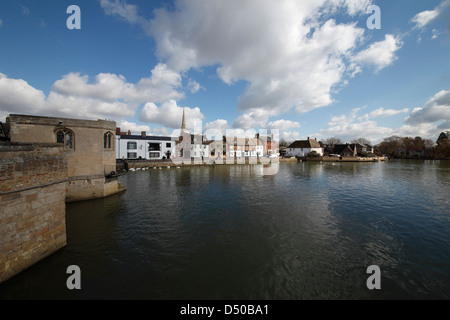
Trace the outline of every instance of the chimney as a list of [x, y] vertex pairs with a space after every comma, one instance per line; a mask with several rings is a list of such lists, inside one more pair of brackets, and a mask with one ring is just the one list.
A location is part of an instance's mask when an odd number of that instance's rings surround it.
[[144, 131], [142, 131], [141, 134], [142, 137], [146, 137], [146, 132]]
[[129, 129], [128, 131], [128, 135], [131, 135], [131, 131]]
[[120, 135], [120, 128], [116, 128], [116, 135]]

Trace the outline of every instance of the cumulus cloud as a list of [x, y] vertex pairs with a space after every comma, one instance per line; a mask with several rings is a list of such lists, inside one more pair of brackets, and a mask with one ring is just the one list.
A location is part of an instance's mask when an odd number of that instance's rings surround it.
[[395, 54], [403, 45], [401, 40], [392, 35], [388, 34], [383, 41], [377, 42], [372, 44], [366, 49], [360, 52], [355, 56], [354, 61], [359, 64], [366, 65], [371, 65], [375, 67], [377, 71], [385, 68], [393, 63], [397, 58]]
[[21, 79], [13, 79], [9, 78], [4, 74], [0, 73], [0, 110], [5, 112], [14, 113], [20, 113], [35, 109], [39, 110], [43, 108], [45, 99], [45, 94], [41, 91], [34, 88], [25, 81]]
[[443, 90], [439, 92], [428, 101], [424, 106], [413, 109], [410, 114], [405, 118], [404, 125], [396, 129], [382, 126], [372, 119], [393, 116], [409, 112], [409, 109], [405, 109], [397, 110], [380, 108], [362, 116], [358, 115], [363, 108], [358, 108], [354, 109], [348, 114], [331, 117], [327, 129], [323, 129], [317, 134], [320, 138], [337, 137], [345, 141], [350, 141], [355, 138], [359, 137], [363, 137], [375, 144], [380, 142], [383, 138], [394, 135], [401, 136], [420, 136], [426, 139], [436, 139], [440, 132], [450, 130], [450, 91]]
[[134, 112], [133, 106], [119, 101], [107, 101], [86, 97], [82, 97], [75, 95], [65, 95], [52, 91], [47, 98], [42, 91], [38, 90], [31, 86], [25, 81], [21, 79], [9, 79], [5, 74], [0, 74], [0, 110], [9, 114], [13, 113], [32, 114], [51, 115], [81, 118], [103, 118], [116, 119], [121, 117], [132, 116]]
[[205, 125], [205, 130], [218, 130], [222, 132], [224, 132], [228, 129], [230, 129], [230, 127], [227, 120], [221, 119], [217, 119], [216, 121], [210, 122]]
[[53, 86], [52, 90], [59, 94], [111, 101], [120, 99], [126, 101], [141, 103], [150, 101], [157, 102], [162, 102], [171, 99], [181, 99], [184, 95], [176, 89], [182, 88], [182, 80], [181, 75], [168, 69], [166, 65], [162, 64], [158, 64], [151, 72], [151, 76], [140, 80], [137, 84], [128, 83], [122, 75], [102, 73], [96, 76], [96, 81], [92, 84], [88, 83], [88, 76], [83, 76], [77, 73], [71, 73], [63, 77], [63, 79], [56, 81]]
[[[425, 139], [429, 139], [435, 141], [441, 132], [444, 131], [434, 124], [430, 123], [422, 123], [417, 125], [411, 125], [407, 124], [393, 131], [392, 135], [403, 137], [415, 137], [419, 136]], [[450, 129], [450, 126], [446, 126], [446, 130]]]
[[[138, 23], [156, 40], [158, 57], [166, 62], [171, 69], [182, 72], [194, 68], [217, 65], [217, 74], [225, 83], [232, 84], [239, 80], [249, 81], [249, 86], [239, 99], [239, 109], [246, 113], [245, 117], [259, 108], [275, 111], [278, 115], [294, 107], [299, 112], [306, 112], [332, 103], [332, 88], [340, 82], [348, 70], [346, 62], [351, 58], [363, 39], [364, 29], [358, 28], [355, 23], [342, 24], [329, 17], [343, 9], [351, 16], [364, 12], [373, 1], [338, 0], [276, 1], [258, 0], [234, 1], [218, 0], [213, 2], [180, 0], [176, 2], [176, 9], [172, 11], [161, 9], [155, 11], [153, 19], [141, 24], [142, 18], [136, 18], [134, 6], [125, 10], [125, 2], [103, 0], [102, 3], [119, 7], [114, 13], [133, 23]], [[389, 61], [376, 61], [377, 67], [382, 68], [393, 60], [391, 55]]]
[[270, 115], [263, 109], [256, 109], [256, 110], [249, 112], [245, 113], [237, 118], [233, 123], [233, 127], [237, 129], [245, 129], [243, 130], [252, 129], [265, 128]]
[[199, 108], [192, 108], [182, 107], [178, 106], [176, 100], [171, 100], [164, 103], [159, 107], [154, 103], [148, 103], [143, 107], [139, 116], [139, 120], [143, 122], [152, 123], [156, 123], [161, 124], [167, 127], [175, 129], [181, 127], [183, 111], [185, 109], [186, 127], [193, 132], [194, 127], [196, 123], [200, 123], [204, 118], [204, 116], [201, 112]]
[[151, 127], [144, 125], [139, 125], [133, 122], [129, 122], [125, 120], [119, 120], [121, 121], [117, 122], [117, 127], [121, 129], [122, 132], [126, 132], [130, 131], [133, 134], [139, 134], [143, 131], [148, 132], [150, 132]]
[[[184, 96], [179, 90], [181, 86], [181, 76], [167, 69], [165, 65], [159, 64], [153, 69], [150, 77], [141, 79], [137, 84], [127, 82], [125, 78], [119, 75], [111, 74], [98, 74], [94, 83], [89, 83], [88, 77], [75, 73], [71, 73], [56, 81], [47, 97], [42, 91], [36, 89], [21, 79], [12, 79], [0, 73], [0, 113], [16, 113], [40, 115], [50, 115], [90, 119], [108, 119], [118, 121], [134, 116], [139, 106], [143, 103], [147, 102], [152, 104], [167, 101], [174, 98], [178, 99]], [[175, 110], [163, 110], [167, 112], [159, 117], [162, 123], [167, 123], [167, 120], [174, 116], [169, 113]], [[201, 114], [198, 108], [196, 114]], [[181, 120], [180, 116], [179, 125]]]
[[450, 90], [442, 90], [433, 97], [428, 101], [427, 101], [423, 107], [415, 108], [409, 116], [405, 120], [406, 123], [410, 125], [415, 125], [428, 123], [429, 124], [435, 123], [440, 121], [444, 122], [445, 121], [448, 123], [450, 120]]
[[[242, 113], [232, 126], [245, 127], [266, 125], [268, 118], [260, 115], [262, 109], [274, 116], [293, 110], [303, 113], [334, 103], [332, 95], [336, 87], [345, 84], [345, 77], [360, 71], [360, 65], [373, 65], [378, 71], [392, 64], [396, 60], [395, 52], [401, 48], [401, 41], [392, 35], [362, 51], [365, 29], [357, 27], [357, 22], [339, 23], [333, 17], [345, 13], [352, 18], [359, 14], [366, 14], [367, 7], [372, 4], [372, 0], [313, 0], [295, 1], [247, 0], [239, 1], [217, 0], [213, 1], [191, 0], [177, 0], [173, 10], [163, 8], [153, 11], [151, 19], [140, 16], [136, 6], [127, 4], [125, 0], [100, 0], [106, 14], [117, 16], [130, 23], [140, 25], [147, 34], [154, 38], [157, 46], [156, 56], [173, 70], [180, 73], [205, 66], [213, 66], [221, 80], [230, 85], [241, 80], [248, 81], [248, 86], [238, 99], [238, 110]], [[200, 89], [199, 84], [194, 83], [188, 88], [194, 93]]]
[[292, 142], [299, 139], [300, 135], [299, 132], [295, 131], [291, 131], [281, 130], [279, 136], [280, 140], [282, 139], [288, 142]]
[[99, 119], [97, 118], [115, 120], [127, 117], [134, 116], [136, 105], [132, 105], [118, 101], [106, 101], [97, 99], [67, 95], [63, 95], [56, 92], [51, 92], [44, 104], [44, 108], [40, 110], [36, 109], [32, 110], [33, 114], [36, 112], [43, 113], [47, 115], [55, 115], [88, 119]]
[[375, 110], [360, 117], [359, 120], [367, 120], [375, 118], [379, 118], [395, 116], [401, 114], [410, 112], [408, 108], [407, 108], [399, 110], [379, 108]]
[[320, 138], [337, 137], [344, 141], [348, 142], [358, 137], [362, 137], [367, 139], [373, 143], [377, 143], [387, 136], [393, 135], [394, 130], [390, 128], [379, 126], [377, 122], [366, 119], [361, 119], [358, 116], [358, 112], [365, 108], [357, 108], [352, 110], [350, 114], [337, 116], [332, 117], [328, 124], [328, 128], [320, 130], [320, 132], [315, 135]]

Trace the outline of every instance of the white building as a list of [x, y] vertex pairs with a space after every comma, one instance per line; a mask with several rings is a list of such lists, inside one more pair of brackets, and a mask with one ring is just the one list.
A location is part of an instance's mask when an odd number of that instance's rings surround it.
[[245, 138], [231, 137], [227, 137], [226, 142], [227, 140], [227, 156], [231, 158], [252, 157], [262, 157], [264, 154], [264, 144], [257, 138]]
[[154, 160], [173, 159], [175, 155], [176, 140], [170, 137], [150, 136], [146, 136], [146, 132], [142, 132], [141, 135], [116, 135], [116, 159], [127, 159], [131, 160], [136, 159]]
[[324, 152], [324, 150], [316, 139], [310, 139], [309, 136], [307, 140], [299, 140], [294, 142], [289, 146], [287, 147], [286, 152], [287, 155], [291, 155], [297, 157], [305, 157], [310, 153], [315, 151], [318, 155], [323, 156]]

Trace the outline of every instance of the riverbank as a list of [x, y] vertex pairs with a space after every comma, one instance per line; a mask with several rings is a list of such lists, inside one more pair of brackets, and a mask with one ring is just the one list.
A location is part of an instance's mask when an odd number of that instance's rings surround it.
[[244, 158], [240, 159], [236, 158], [230, 159], [205, 159], [201, 161], [192, 161], [188, 162], [167, 160], [127, 160], [123, 161], [121, 160], [117, 160], [116, 165], [116, 169], [118, 173], [123, 172], [137, 170], [159, 168], [184, 167], [200, 166], [213, 165], [241, 165], [246, 164], [265, 165], [273, 163], [284, 162], [290, 161], [297, 162], [297, 159], [288, 159], [268, 158]]
[[376, 162], [385, 161], [388, 160], [384, 157], [372, 157], [368, 158], [360, 157], [327, 157], [305, 158], [300, 158], [292, 157], [290, 158], [281, 158], [280, 157], [279, 162], [296, 162], [300, 161], [321, 162], [372, 162]]
[[304, 161], [321, 162], [372, 162], [377, 162], [386, 161], [386, 157], [372, 157], [368, 158], [360, 157], [320, 157], [316, 158], [309, 158], [303, 159]]

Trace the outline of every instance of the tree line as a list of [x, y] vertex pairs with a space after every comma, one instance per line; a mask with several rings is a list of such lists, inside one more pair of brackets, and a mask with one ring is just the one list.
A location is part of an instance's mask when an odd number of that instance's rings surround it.
[[431, 159], [450, 159], [450, 132], [446, 133], [442, 133], [436, 142], [428, 139], [423, 139], [419, 136], [414, 138], [410, 137], [404, 137], [394, 136], [386, 138], [380, 143], [375, 146], [375, 152], [379, 154], [386, 155], [393, 158], [408, 158]]
[[[430, 159], [450, 159], [450, 131], [442, 132], [436, 141], [425, 139], [419, 136], [415, 137], [406, 137], [394, 136], [388, 137], [378, 144], [374, 146], [374, 151], [377, 156], [387, 156], [391, 158]], [[334, 147], [336, 145], [346, 144], [340, 138], [332, 137], [320, 142], [321, 144]], [[367, 139], [363, 138], [359, 138], [351, 141], [349, 144], [355, 144], [368, 145], [372, 146], [372, 143]], [[280, 147], [287, 147], [292, 144], [282, 139], [280, 141]]]

